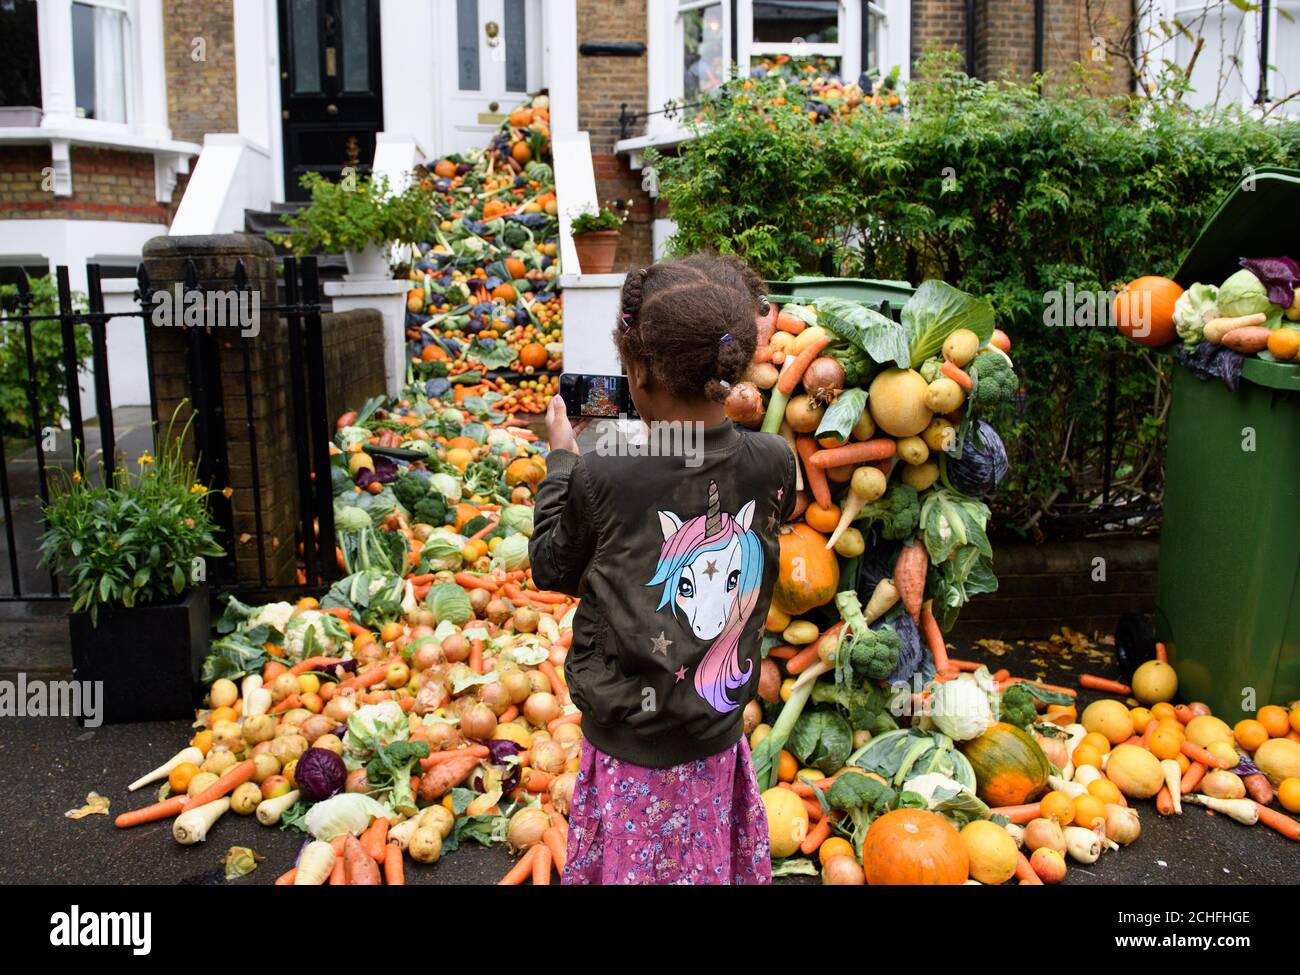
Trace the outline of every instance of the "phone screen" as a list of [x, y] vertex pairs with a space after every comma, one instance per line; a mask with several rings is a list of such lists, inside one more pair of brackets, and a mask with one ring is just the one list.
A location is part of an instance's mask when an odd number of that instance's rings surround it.
[[565, 403], [568, 416], [578, 418], [617, 418], [621, 416], [636, 416], [635, 408], [631, 400], [626, 376], [620, 375], [562, 374], [560, 381], [560, 394]]

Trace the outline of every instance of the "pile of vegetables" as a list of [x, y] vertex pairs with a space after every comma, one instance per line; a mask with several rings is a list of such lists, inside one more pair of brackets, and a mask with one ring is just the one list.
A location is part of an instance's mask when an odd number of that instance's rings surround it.
[[[866, 109], [902, 111], [901, 90], [899, 84], [899, 70], [897, 66], [884, 78], [869, 78], [864, 76], [857, 81], [845, 82], [837, 75], [835, 63], [819, 56], [798, 57], [782, 54], [756, 58], [750, 69], [750, 77], [776, 79], [784, 83], [784, 94], [779, 97], [797, 101], [808, 114], [810, 121], [823, 122], [856, 110]], [[742, 91], [752, 87], [741, 82], [740, 87]]]
[[581, 740], [580, 719], [561, 676], [577, 601], [533, 586], [527, 548], [533, 525], [532, 491], [545, 474], [545, 449], [523, 425], [497, 410], [491, 394], [448, 406], [415, 383], [393, 404], [378, 398], [339, 418], [331, 454], [339, 566], [344, 575], [320, 597], [253, 607], [229, 598], [202, 670], [209, 692], [188, 746], [131, 788], [164, 780], [155, 803], [119, 816], [119, 828], [173, 817], [176, 842], [188, 845], [207, 840], [225, 814], [254, 815], [261, 824], [304, 832], [304, 848], [279, 883], [403, 883], [408, 859], [430, 865], [465, 841], [507, 845], [525, 856], [508, 881], [546, 883], [563, 864], [567, 815]]
[[440, 159], [422, 179], [436, 206], [435, 239], [415, 244], [409, 278], [406, 324], [410, 349], [409, 380], [425, 382], [428, 394], [453, 402], [490, 391], [501, 395], [501, 410], [511, 413], [540, 413], [556, 390], [562, 362], [562, 304], [558, 286], [558, 213], [550, 158], [548, 98], [542, 93], [511, 112], [486, 148]]

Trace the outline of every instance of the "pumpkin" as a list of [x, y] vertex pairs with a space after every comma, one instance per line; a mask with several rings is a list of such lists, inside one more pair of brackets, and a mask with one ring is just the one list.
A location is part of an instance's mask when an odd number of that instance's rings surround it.
[[434, 172], [436, 176], [444, 178], [450, 178], [455, 176], [457, 172], [457, 164], [449, 159], [444, 158], [437, 161], [434, 167]]
[[895, 810], [876, 819], [867, 831], [862, 850], [862, 864], [869, 885], [962, 885], [969, 879], [969, 856], [957, 830], [943, 816], [924, 810], [906, 808]]
[[534, 116], [534, 111], [530, 108], [524, 107], [514, 110], [509, 116], [509, 124], [517, 128], [526, 127], [532, 123]]
[[779, 540], [780, 550], [779, 573], [773, 595], [773, 603], [783, 612], [793, 616], [799, 616], [816, 607], [827, 604], [835, 595], [839, 581], [839, 561], [834, 551], [826, 549], [826, 537], [804, 523], [782, 528]]
[[527, 270], [525, 263], [520, 259], [516, 257], [507, 257], [504, 262], [506, 268], [511, 278], [516, 280], [524, 277]]
[[548, 360], [548, 355], [544, 345], [535, 342], [526, 344], [519, 349], [519, 361], [521, 366], [527, 368], [540, 369], [545, 367]]
[[990, 726], [980, 737], [956, 743], [971, 765], [976, 775], [977, 795], [990, 806], [1020, 805], [1034, 801], [1047, 791], [1051, 766], [1042, 748], [1024, 729], [1002, 722]]
[[764, 806], [768, 824], [770, 852], [773, 858], [785, 858], [797, 852], [808, 831], [809, 819], [808, 811], [803, 802], [793, 790], [778, 787], [774, 787], [763, 792], [760, 798]]
[[520, 484], [526, 484], [534, 488], [546, 475], [545, 461], [535, 456], [514, 459], [507, 467], [505, 477], [507, 486], [513, 487]]
[[526, 141], [520, 140], [512, 144], [511, 155], [516, 162], [525, 163], [531, 160], [532, 156], [531, 148]]
[[458, 532], [467, 524], [482, 513], [476, 505], [461, 502], [457, 504], [455, 510], [455, 527]]

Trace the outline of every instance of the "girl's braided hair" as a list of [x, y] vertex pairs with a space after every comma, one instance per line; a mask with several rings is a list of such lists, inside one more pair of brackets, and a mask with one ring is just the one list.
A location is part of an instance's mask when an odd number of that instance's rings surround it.
[[740, 380], [755, 352], [757, 341], [756, 315], [767, 314], [768, 300], [762, 279], [735, 256], [701, 252], [688, 257], [632, 270], [627, 275], [621, 292], [620, 319], [613, 335], [622, 360], [639, 359], [647, 365], [655, 379], [675, 395], [724, 401], [731, 386]]

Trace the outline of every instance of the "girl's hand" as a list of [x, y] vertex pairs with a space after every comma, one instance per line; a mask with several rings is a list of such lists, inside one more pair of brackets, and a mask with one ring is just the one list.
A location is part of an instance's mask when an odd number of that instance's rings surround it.
[[563, 398], [556, 394], [548, 405], [546, 419], [547, 440], [551, 448], [571, 451], [576, 454], [580, 453], [577, 438], [589, 421], [581, 420], [575, 425], [571, 425]]

